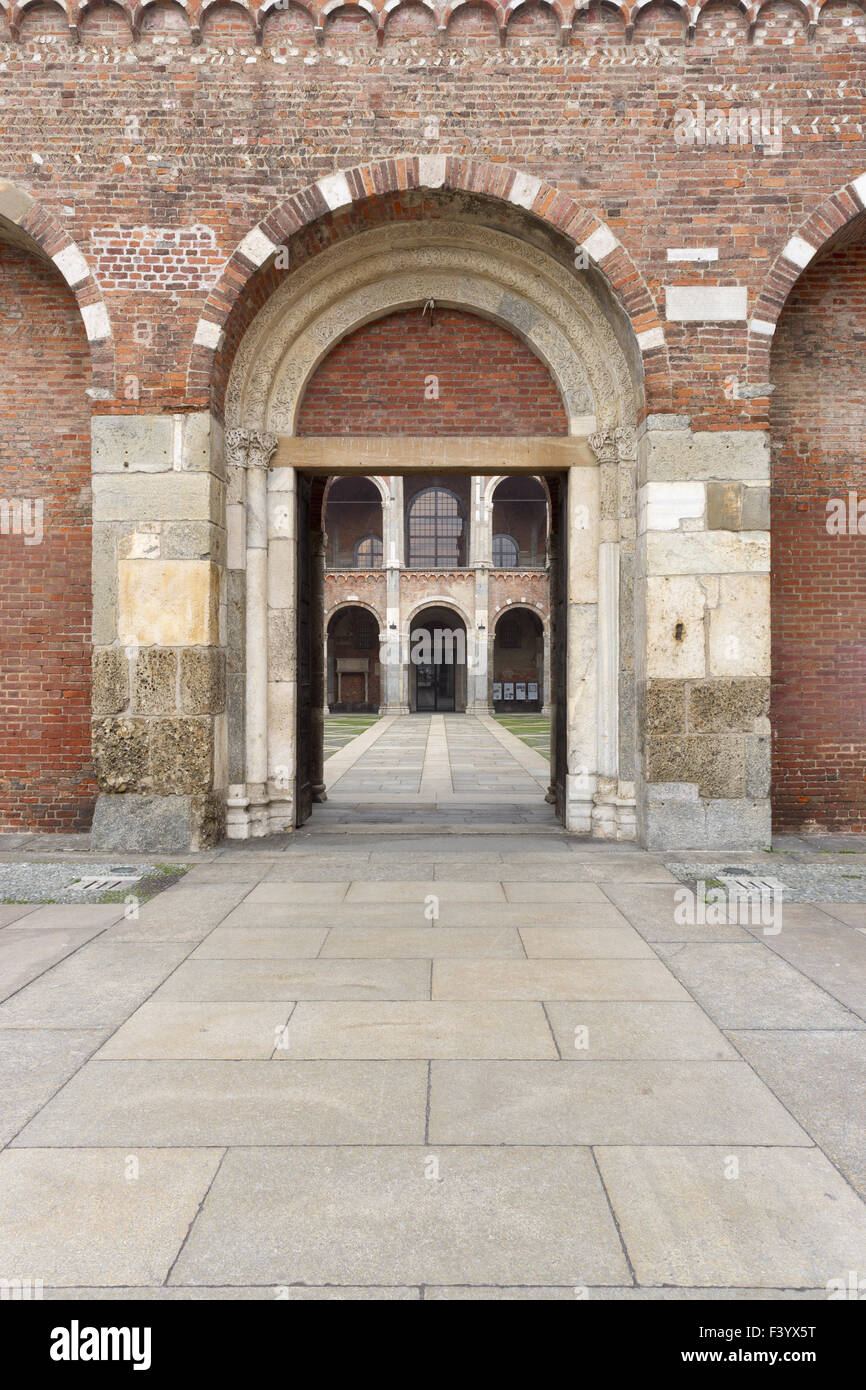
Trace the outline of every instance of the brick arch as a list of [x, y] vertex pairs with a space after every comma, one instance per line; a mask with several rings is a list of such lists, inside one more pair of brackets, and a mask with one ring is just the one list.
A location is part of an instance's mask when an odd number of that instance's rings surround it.
[[494, 610], [491, 622], [493, 640], [495, 640], [499, 624], [502, 618], [513, 612], [527, 612], [539, 622], [543, 634], [547, 635], [549, 626], [549, 616], [546, 620], [543, 612], [527, 602], [521, 603], [504, 603]]
[[773, 336], [780, 316], [793, 286], [818, 252], [823, 249], [840, 230], [866, 210], [866, 172], [862, 172], [823, 201], [818, 208], [802, 221], [774, 261], [757, 296], [748, 327], [748, 378], [751, 383], [770, 383], [770, 355]]
[[532, 175], [512, 168], [453, 156], [401, 155], [326, 175], [290, 197], [246, 234], [230, 257], [217, 284], [207, 298], [194, 335], [187, 373], [188, 394], [201, 397], [210, 393], [216, 355], [230, 314], [248, 281], [292, 235], [305, 226], [340, 209], [385, 194], [421, 188], [471, 193], [497, 199], [528, 211], [584, 249], [591, 263], [599, 269], [629, 320], [643, 364], [648, 396], [652, 393], [656, 405], [669, 390], [668, 356], [663, 324], [647, 284], [621, 242], [597, 215], [580, 206], [568, 195]]
[[109, 313], [98, 284], [82, 251], [56, 219], [25, 189], [0, 179], [0, 231], [4, 224], [17, 229], [51, 260], [73, 293], [80, 311], [90, 349], [92, 376], [89, 392], [92, 399], [112, 399], [114, 395], [114, 344]]
[[379, 624], [380, 636], [386, 629], [386, 619], [369, 600], [355, 599], [341, 599], [336, 601], [331, 608], [326, 611], [325, 616], [326, 627], [329, 628], [332, 619], [342, 612], [354, 608], [361, 608], [370, 614]]

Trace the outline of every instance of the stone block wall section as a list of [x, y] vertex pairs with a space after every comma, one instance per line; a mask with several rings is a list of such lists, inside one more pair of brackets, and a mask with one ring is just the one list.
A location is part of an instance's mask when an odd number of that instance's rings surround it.
[[185, 415], [96, 416], [93, 421], [93, 758], [100, 793], [93, 825], [94, 849], [198, 849], [219, 839], [224, 830], [226, 785], [225, 748], [227, 593], [226, 580], [225, 479], [220, 428], [204, 413]]
[[649, 417], [641, 433], [638, 462], [638, 729], [642, 739], [642, 794], [639, 798], [641, 838], [649, 848], [664, 849], [685, 845], [697, 848], [767, 847], [770, 842], [770, 625], [769, 442], [765, 431], [697, 433], [677, 417]]

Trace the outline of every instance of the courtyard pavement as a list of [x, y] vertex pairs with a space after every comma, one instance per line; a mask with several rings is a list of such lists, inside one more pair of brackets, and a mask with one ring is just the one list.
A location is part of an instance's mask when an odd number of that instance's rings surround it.
[[[0, 1278], [41, 1279], [49, 1297], [477, 1299], [823, 1298], [866, 1271], [866, 902], [784, 902], [781, 923], [702, 925], [663, 855], [566, 836], [550, 818], [534, 750], [487, 721], [451, 716], [381, 720], [327, 763], [331, 798], [297, 834], [185, 856], [194, 867], [177, 883], [126, 917], [123, 905], [0, 904]], [[792, 841], [778, 862], [835, 864], [853, 882], [866, 872], [866, 854], [842, 845], [838, 854]], [[78, 853], [86, 865], [86, 841], [64, 850], [40, 837], [0, 837], [3, 855]], [[728, 854], [731, 863], [766, 873], [766, 856]]]

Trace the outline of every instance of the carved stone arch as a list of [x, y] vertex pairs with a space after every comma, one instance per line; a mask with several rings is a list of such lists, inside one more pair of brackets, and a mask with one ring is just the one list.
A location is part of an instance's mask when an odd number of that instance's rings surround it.
[[591, 289], [546, 253], [510, 234], [455, 221], [398, 224], [372, 229], [330, 248], [286, 281], [253, 320], [234, 358], [227, 391], [226, 422], [292, 435], [306, 385], [322, 360], [338, 342], [366, 322], [432, 299], [491, 319], [520, 337], [549, 369], [562, 395], [571, 434], [585, 435], [595, 428], [635, 422], [637, 407], [636, 385], [617, 337]]

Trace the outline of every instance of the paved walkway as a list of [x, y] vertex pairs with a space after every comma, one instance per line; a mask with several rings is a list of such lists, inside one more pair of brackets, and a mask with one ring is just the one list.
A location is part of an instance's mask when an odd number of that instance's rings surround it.
[[[188, 876], [124, 921], [120, 906], [0, 906], [0, 969], [6, 984], [0, 1022], [0, 1276], [43, 1279], [47, 1297], [105, 1292], [164, 1298], [575, 1298], [826, 1297], [828, 1281], [866, 1273], [866, 904], [788, 905], [781, 932], [680, 920], [678, 884], [659, 856], [572, 840], [561, 832], [402, 835], [386, 828], [373, 835], [314, 830], [201, 855]], [[449, 720], [420, 722], [409, 781], [443, 780], [448, 743], [453, 797], [479, 754]], [[866, 856], [847, 854], [839, 872], [860, 872]]]
[[549, 761], [490, 717], [453, 714], [387, 716], [325, 760], [325, 774], [328, 802], [313, 811], [316, 826], [354, 823], [427, 825], [432, 828], [473, 823], [500, 827], [507, 824], [554, 826], [554, 809], [544, 801], [550, 782]]

